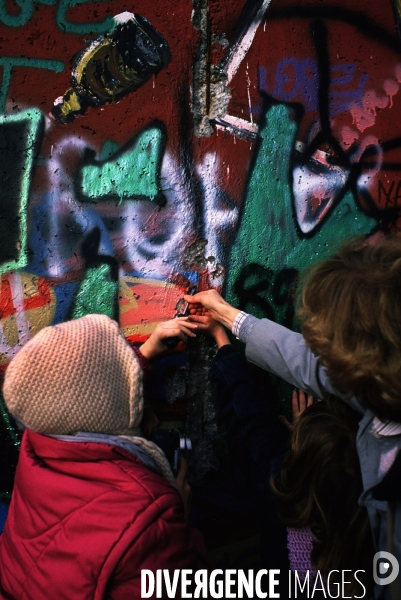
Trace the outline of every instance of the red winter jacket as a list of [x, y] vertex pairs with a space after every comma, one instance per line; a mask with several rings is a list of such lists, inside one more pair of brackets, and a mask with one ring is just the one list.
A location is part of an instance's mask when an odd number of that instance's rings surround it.
[[197, 569], [206, 567], [206, 555], [200, 533], [188, 527], [183, 516], [183, 504], [179, 493], [164, 479], [147, 468], [137, 459], [119, 448], [97, 443], [65, 442], [26, 430], [23, 437], [12, 500], [3, 535], [0, 539], [0, 597], [15, 600], [98, 600], [102, 599], [135, 600], [141, 597], [140, 569]]

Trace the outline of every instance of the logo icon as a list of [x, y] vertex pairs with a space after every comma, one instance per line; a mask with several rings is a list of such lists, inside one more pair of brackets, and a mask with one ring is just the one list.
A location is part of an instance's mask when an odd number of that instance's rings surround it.
[[380, 551], [375, 554], [373, 560], [373, 577], [376, 584], [381, 585], [389, 585], [397, 579], [399, 572], [399, 565], [398, 561], [394, 555], [385, 551]]

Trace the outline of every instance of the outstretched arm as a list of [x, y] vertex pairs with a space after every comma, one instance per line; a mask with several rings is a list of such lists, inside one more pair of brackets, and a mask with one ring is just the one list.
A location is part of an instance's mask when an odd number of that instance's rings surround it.
[[[319, 368], [318, 359], [307, 347], [301, 334], [296, 333], [267, 319], [257, 319], [249, 314], [239, 329], [239, 339], [246, 344], [246, 355], [249, 361], [277, 375], [292, 385], [318, 396], [322, 394], [318, 372]], [[241, 312], [226, 302], [216, 290], [208, 290], [191, 296], [185, 296], [185, 300], [190, 304], [191, 319], [201, 316], [208, 316], [232, 330], [235, 319]], [[327, 380], [323, 372], [322, 379]]]
[[210, 316], [215, 320], [231, 330], [236, 316], [241, 312], [236, 308], [235, 308], [225, 301], [219, 293], [213, 289], [200, 292], [192, 296], [186, 295], [184, 297], [185, 301], [191, 305], [190, 314], [196, 314], [202, 307], [207, 310]]
[[[250, 315], [244, 315], [244, 318], [234, 332], [246, 346], [246, 356], [249, 361], [278, 376], [291, 385], [304, 390], [316, 397], [321, 397], [326, 393], [333, 394], [347, 401], [359, 412], [364, 412], [357, 399], [350, 394], [345, 394], [334, 388], [328, 376], [325, 368], [320, 364], [319, 359], [307, 346], [302, 335], [291, 330], [268, 319], [258, 319]], [[241, 311], [231, 306], [214, 290], [208, 290], [192, 296], [185, 296], [186, 301], [193, 306], [190, 310], [191, 315], [198, 314], [208, 314], [216, 320], [232, 330], [234, 322]]]
[[194, 322], [198, 327], [199, 333], [203, 333], [213, 338], [217, 345], [218, 349], [219, 349], [225, 345], [229, 345], [230, 341], [226, 332], [223, 326], [209, 315], [205, 309], [203, 314], [192, 314], [190, 317], [191, 322]]

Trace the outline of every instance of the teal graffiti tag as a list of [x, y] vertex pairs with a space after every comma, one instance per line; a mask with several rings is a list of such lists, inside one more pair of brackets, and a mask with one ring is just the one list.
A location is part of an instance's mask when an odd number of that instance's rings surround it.
[[25, 67], [51, 70], [57, 73], [64, 71], [64, 64], [62, 61], [45, 59], [6, 57], [0, 57], [0, 65], [3, 69], [0, 91], [0, 112], [4, 113], [6, 105], [8, 91], [11, 81], [12, 69], [16, 67]]
[[[91, 22], [81, 23], [72, 23], [67, 20], [67, 14], [69, 9], [80, 4], [86, 4], [88, 0], [60, 0], [57, 9], [56, 18], [57, 26], [63, 31], [67, 33], [80, 34], [93, 34], [100, 35], [113, 28], [114, 20], [112, 16], [106, 17], [103, 21], [95, 23]], [[97, 0], [101, 2], [106, 0]]]
[[[249, 264], [257, 265], [260, 272], [269, 273], [269, 277], [256, 288], [255, 271], [252, 282], [253, 291], [261, 297], [243, 309], [261, 317], [268, 316], [278, 322], [291, 326], [288, 322], [288, 304], [283, 302], [282, 293], [275, 293], [275, 287], [282, 287], [277, 279], [284, 270], [290, 273], [301, 272], [314, 263], [333, 253], [344, 238], [355, 235], [367, 234], [375, 227], [376, 221], [363, 213], [356, 205], [351, 192], [347, 193], [312, 237], [300, 236], [297, 230], [291, 194], [289, 175], [291, 164], [291, 154], [294, 147], [297, 125], [291, 118], [291, 109], [283, 104], [274, 106], [267, 112], [264, 125], [260, 131], [260, 147], [250, 178], [245, 206], [236, 240], [232, 248], [226, 285], [226, 295], [228, 300], [236, 305], [240, 302], [238, 285], [242, 280], [248, 287], [250, 283]], [[272, 310], [271, 314], [267, 315], [263, 308], [264, 301]]]
[[0, 176], [2, 183], [0, 191], [0, 223], [1, 257], [3, 261], [0, 267], [0, 273], [27, 266], [27, 207], [33, 166], [43, 124], [43, 117], [39, 109], [30, 109], [16, 115], [4, 116], [0, 117]]
[[105, 162], [110, 159], [115, 154], [119, 151], [119, 145], [114, 142], [110, 140], [106, 140], [103, 145], [99, 154], [99, 161], [104, 162]]
[[[125, 199], [134, 199], [147, 198], [161, 203], [161, 194], [159, 182], [159, 173], [165, 144], [164, 135], [159, 127], [153, 127], [140, 133], [128, 147], [115, 153], [110, 159], [105, 162], [96, 161], [82, 167], [81, 174], [80, 192], [83, 196], [83, 200], [95, 202], [106, 199], [118, 199], [120, 204]], [[107, 149], [113, 147], [107, 141]], [[101, 154], [104, 156], [107, 152], [103, 149]]]
[[95, 313], [100, 314], [105, 314], [111, 318], [115, 319], [115, 307], [119, 284], [110, 275], [110, 265], [104, 264], [98, 267], [94, 267], [87, 269], [76, 296], [72, 311], [71, 318], [75, 319], [86, 315]]
[[13, 28], [21, 27], [27, 24], [33, 15], [35, 3], [50, 6], [55, 5], [58, 0], [34, 0], [15, 0], [15, 2], [20, 9], [19, 13], [14, 15], [8, 13], [6, 0], [0, 0], [0, 22], [9, 27], [15, 27]]
[[101, 237], [101, 230], [96, 226], [86, 237], [81, 247], [82, 255], [85, 261], [85, 275], [81, 282], [72, 307], [71, 318], [78, 318], [92, 313], [105, 314], [110, 317], [117, 320], [118, 314], [118, 292], [119, 288], [118, 273], [118, 265], [116, 260], [111, 256], [99, 254], [99, 248]]
[[[297, 124], [292, 118], [292, 109], [282, 104], [273, 106], [265, 116], [265, 123], [259, 132], [260, 146], [250, 178], [245, 205], [237, 237], [231, 251], [228, 274], [224, 294], [229, 302], [258, 317], [266, 317], [291, 328], [297, 328], [292, 297], [292, 285], [296, 284], [298, 275], [312, 264], [334, 252], [344, 238], [354, 235], [368, 234], [375, 226], [377, 221], [368, 217], [356, 206], [352, 193], [348, 192], [311, 237], [302, 236], [298, 233], [292, 199], [290, 179], [291, 157], [296, 138]], [[290, 415], [292, 387], [278, 379], [274, 381], [274, 388], [282, 407], [283, 414]]]
[[[114, 22], [112, 16], [108, 16], [102, 22], [94, 22], [76, 23], [68, 21], [67, 16], [69, 9], [80, 4], [92, 3], [85, 0], [60, 0], [57, 7], [56, 18], [56, 22], [59, 29], [67, 33], [80, 34], [93, 34], [97, 35], [102, 34], [111, 29]], [[7, 4], [6, 0], [0, 0], [0, 22], [9, 27], [18, 28], [26, 25], [33, 16], [35, 4], [42, 4], [48, 6], [52, 6], [57, 4], [57, 0], [14, 0], [20, 10], [17, 14], [10, 14], [7, 9]], [[101, 2], [106, 0], [97, 0]]]

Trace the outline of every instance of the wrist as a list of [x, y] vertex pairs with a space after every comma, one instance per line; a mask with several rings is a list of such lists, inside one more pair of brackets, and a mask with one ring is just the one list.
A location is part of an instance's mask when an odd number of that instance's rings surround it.
[[220, 326], [214, 331], [213, 336], [215, 341], [219, 350], [223, 345], [229, 345], [230, 341], [227, 334], [225, 330], [222, 326]]
[[219, 307], [217, 311], [220, 323], [224, 326], [231, 331], [234, 321], [236, 317], [241, 311], [238, 309], [233, 307], [225, 301]]
[[142, 355], [143, 356], [148, 360], [152, 360], [156, 354], [156, 352], [155, 348], [154, 348], [150, 338], [140, 347], [140, 351]]

